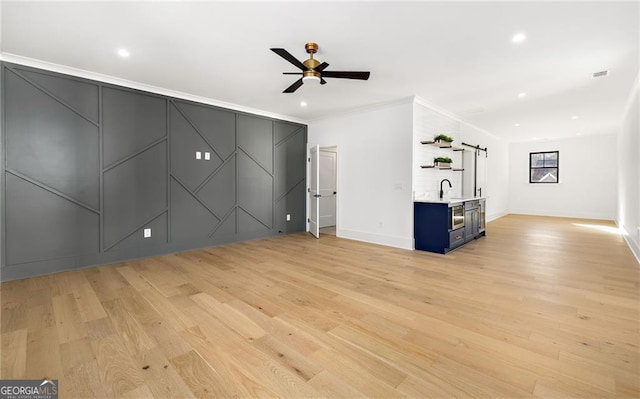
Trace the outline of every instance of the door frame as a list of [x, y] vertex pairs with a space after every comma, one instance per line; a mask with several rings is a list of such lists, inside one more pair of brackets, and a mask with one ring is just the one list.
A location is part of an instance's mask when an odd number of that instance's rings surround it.
[[[319, 151], [320, 155], [319, 160], [320, 158], [320, 176], [323, 176], [322, 157], [328, 154], [332, 154], [333, 162], [333, 174], [332, 178], [334, 182], [333, 190], [336, 194], [326, 197], [332, 197], [332, 200], [335, 204], [333, 214], [333, 223], [331, 226], [336, 226], [337, 220], [337, 216], [336, 211], [337, 207], [337, 152], [335, 146], [330, 147], [320, 147]], [[320, 216], [319, 219], [319, 227], [322, 228], [322, 223], [321, 223], [323, 215], [322, 210], [326, 208], [322, 206], [324, 202], [326, 207], [326, 201], [323, 201], [321, 197], [319, 211]], [[322, 185], [320, 189], [322, 193]]]
[[320, 194], [319, 185], [320, 181], [319, 177], [320, 173], [319, 163], [320, 157], [320, 148], [317, 144], [312, 146], [308, 146], [308, 158], [307, 163], [308, 167], [307, 194], [307, 201], [308, 205], [307, 210], [307, 231], [317, 239], [320, 238], [319, 226], [320, 204]]
[[[340, 167], [341, 164], [340, 157], [339, 145], [335, 144], [331, 144], [329, 145], [319, 145], [319, 150], [330, 149], [336, 153], [336, 227], [336, 237], [340, 237], [340, 214], [340, 200], [339, 202], [341, 188]], [[310, 199], [308, 194], [311, 170], [310, 169], [310, 162], [306, 162], [306, 167], [306, 207], [306, 232], [310, 232], [310, 225], [309, 221], [310, 213]], [[307, 142], [307, 159], [310, 159], [310, 149], [315, 146]]]

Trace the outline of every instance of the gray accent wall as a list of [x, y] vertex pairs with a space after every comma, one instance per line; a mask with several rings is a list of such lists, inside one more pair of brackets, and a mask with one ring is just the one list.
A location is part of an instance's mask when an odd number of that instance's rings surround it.
[[[168, 97], [9, 63], [2, 63], [2, 126], [0, 132], [3, 149], [1, 166], [2, 228], [0, 277], [3, 281], [72, 269], [306, 230], [306, 126]], [[143, 229], [151, 229], [151, 238], [143, 238]], [[196, 159], [196, 151], [201, 153], [202, 159]]]

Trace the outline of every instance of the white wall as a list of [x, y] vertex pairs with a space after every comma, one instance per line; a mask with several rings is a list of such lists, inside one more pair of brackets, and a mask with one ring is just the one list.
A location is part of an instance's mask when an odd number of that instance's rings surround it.
[[450, 170], [442, 170], [434, 168], [421, 168], [421, 165], [433, 165], [434, 157], [450, 157], [453, 162], [452, 168], [460, 168], [462, 153], [429, 145], [422, 145], [420, 141], [430, 141], [440, 134], [446, 134], [454, 139], [452, 144], [459, 147], [461, 142], [460, 129], [460, 122], [432, 109], [425, 105], [415, 102], [413, 117], [413, 185], [414, 199], [439, 199], [440, 183], [442, 179], [448, 179], [452, 184], [452, 189], [445, 183], [443, 187], [445, 197], [462, 197], [462, 172]]
[[414, 197], [419, 198], [434, 199], [439, 197], [440, 181], [446, 178], [452, 182], [453, 188], [448, 190], [448, 185], [444, 184], [445, 197], [466, 197], [473, 196], [473, 149], [466, 147], [464, 166], [464, 172], [420, 168], [420, 164], [432, 164], [435, 156], [450, 156], [454, 162], [454, 167], [461, 167], [461, 152], [456, 152], [427, 145], [421, 145], [420, 141], [432, 140], [437, 135], [441, 133], [451, 136], [454, 140], [453, 145], [457, 147], [462, 147], [462, 142], [488, 149], [488, 156], [485, 161], [485, 183], [482, 192], [482, 196], [487, 198], [487, 220], [492, 220], [508, 214], [508, 162], [509, 156], [508, 145], [492, 135], [441, 111], [433, 108], [417, 99], [414, 109], [414, 152], [413, 183]]
[[337, 236], [347, 238], [409, 249], [413, 248], [412, 158], [412, 123], [413, 99], [408, 99], [403, 101], [353, 113], [340, 115], [325, 119], [309, 122], [308, 127], [308, 145], [337, 146]]
[[640, 105], [639, 101], [640, 85], [638, 79], [634, 84], [618, 137], [618, 197], [616, 222], [623, 230], [628, 243], [640, 262], [640, 120]]
[[[617, 170], [616, 151], [617, 135], [593, 135], [557, 140], [511, 143], [509, 149], [509, 208], [511, 213], [614, 220], [616, 212], [617, 182]], [[529, 184], [529, 152], [555, 151], [559, 150], [559, 184]]]

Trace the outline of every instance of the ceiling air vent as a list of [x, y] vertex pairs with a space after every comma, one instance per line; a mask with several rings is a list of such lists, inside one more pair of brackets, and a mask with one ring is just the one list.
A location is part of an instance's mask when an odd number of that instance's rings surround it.
[[603, 70], [605, 71], [601, 71], [592, 73], [592, 78], [596, 78], [605, 77], [609, 75], [609, 70]]

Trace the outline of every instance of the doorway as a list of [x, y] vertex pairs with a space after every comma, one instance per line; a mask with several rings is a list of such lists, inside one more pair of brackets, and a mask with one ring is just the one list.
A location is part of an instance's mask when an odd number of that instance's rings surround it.
[[319, 153], [319, 193], [321, 196], [319, 199], [319, 222], [320, 234], [336, 235], [337, 215], [337, 147], [321, 147]]

